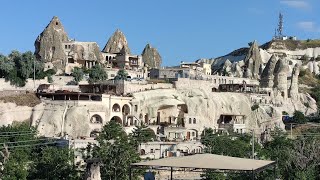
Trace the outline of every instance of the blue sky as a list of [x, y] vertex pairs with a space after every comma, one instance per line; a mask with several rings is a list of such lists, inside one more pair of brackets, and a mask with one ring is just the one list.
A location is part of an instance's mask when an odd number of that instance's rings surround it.
[[235, 49], [246, 46], [248, 42], [256, 40], [261, 44], [272, 39], [280, 10], [284, 15], [284, 33], [288, 35], [295, 35], [300, 39], [315, 38], [320, 39], [320, 0], [222, 0], [218, 1], [210, 0], [131, 0], [112, 1], [106, 0], [87, 1], [75, 0], [2, 0], [0, 14], [1, 25], [0, 36], [0, 53], [6, 54], [15, 49], [21, 51], [34, 50], [34, 41], [54, 16], [58, 16], [70, 38], [74, 38], [80, 41], [96, 41], [102, 49], [113, 32], [118, 28], [126, 35], [131, 51], [136, 54], [140, 54], [147, 43], [157, 48], [163, 58], [163, 65], [175, 65], [182, 61], [193, 61], [199, 58], [209, 58], [224, 55]]

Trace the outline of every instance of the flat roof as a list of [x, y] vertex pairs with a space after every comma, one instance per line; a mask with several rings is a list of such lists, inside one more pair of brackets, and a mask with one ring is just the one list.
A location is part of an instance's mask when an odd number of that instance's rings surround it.
[[131, 164], [131, 166], [139, 166], [160, 167], [164, 167], [185, 168], [206, 169], [221, 170], [244, 171], [254, 171], [269, 167], [270, 166], [275, 164], [276, 162], [274, 161], [260, 160], [241, 158], [227, 156], [212, 154], [196, 154], [194, 155], [177, 157], [173, 157], [155, 160], [147, 161], [136, 163]]

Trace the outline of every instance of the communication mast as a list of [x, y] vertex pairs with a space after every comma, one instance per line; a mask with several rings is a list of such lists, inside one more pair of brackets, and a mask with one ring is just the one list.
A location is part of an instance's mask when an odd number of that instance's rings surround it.
[[283, 37], [283, 33], [282, 35], [283, 31], [283, 14], [281, 13], [279, 13], [279, 19], [277, 33], [278, 31], [278, 37], [281, 37], [279, 38]]

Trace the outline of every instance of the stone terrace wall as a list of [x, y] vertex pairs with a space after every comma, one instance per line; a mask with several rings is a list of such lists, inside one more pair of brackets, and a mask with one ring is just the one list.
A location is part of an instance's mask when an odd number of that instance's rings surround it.
[[137, 83], [125, 82], [124, 90], [124, 94], [138, 92], [149, 90], [156, 89], [168, 89], [173, 88], [173, 84], [167, 83], [148, 84], [141, 82], [142, 83]]
[[[13, 86], [9, 83], [11, 82], [6, 82], [4, 78], [0, 78], [0, 91], [9, 91], [13, 90], [18, 91], [33, 91], [37, 89], [40, 84], [49, 84], [46, 78], [44, 79], [39, 80], [35, 80], [35, 87], [34, 84], [33, 79], [28, 79], [25, 86], [23, 87], [19, 87]], [[73, 77], [71, 76], [52, 76], [53, 82], [52, 84], [58, 88], [55, 89], [60, 89], [60, 87], [66, 86], [67, 83], [73, 80]]]
[[201, 89], [205, 89], [209, 91], [214, 87], [217, 88], [219, 87], [219, 84], [242, 84], [244, 80], [247, 84], [258, 84], [260, 83], [256, 80], [246, 78], [242, 78], [223, 76], [205, 76], [201, 79], [196, 79], [182, 78], [178, 78], [178, 80], [174, 82], [174, 87], [178, 89], [195, 89], [193, 88]]

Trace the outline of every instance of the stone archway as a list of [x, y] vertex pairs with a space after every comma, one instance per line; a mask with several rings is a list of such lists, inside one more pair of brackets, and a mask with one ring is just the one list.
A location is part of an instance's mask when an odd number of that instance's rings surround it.
[[113, 116], [110, 121], [114, 121], [122, 125], [122, 123], [123, 123], [121, 118], [118, 116]]
[[116, 103], [112, 106], [112, 111], [115, 112], [120, 112], [121, 108], [120, 110], [120, 105]]
[[96, 129], [92, 130], [90, 133], [90, 137], [94, 137], [94, 138], [98, 136], [100, 132], [100, 130]]
[[91, 123], [98, 124], [102, 124], [103, 121], [101, 116], [97, 114], [95, 114], [91, 117], [90, 121]]
[[130, 114], [130, 109], [129, 105], [125, 104], [122, 108], [122, 114], [126, 116]]

